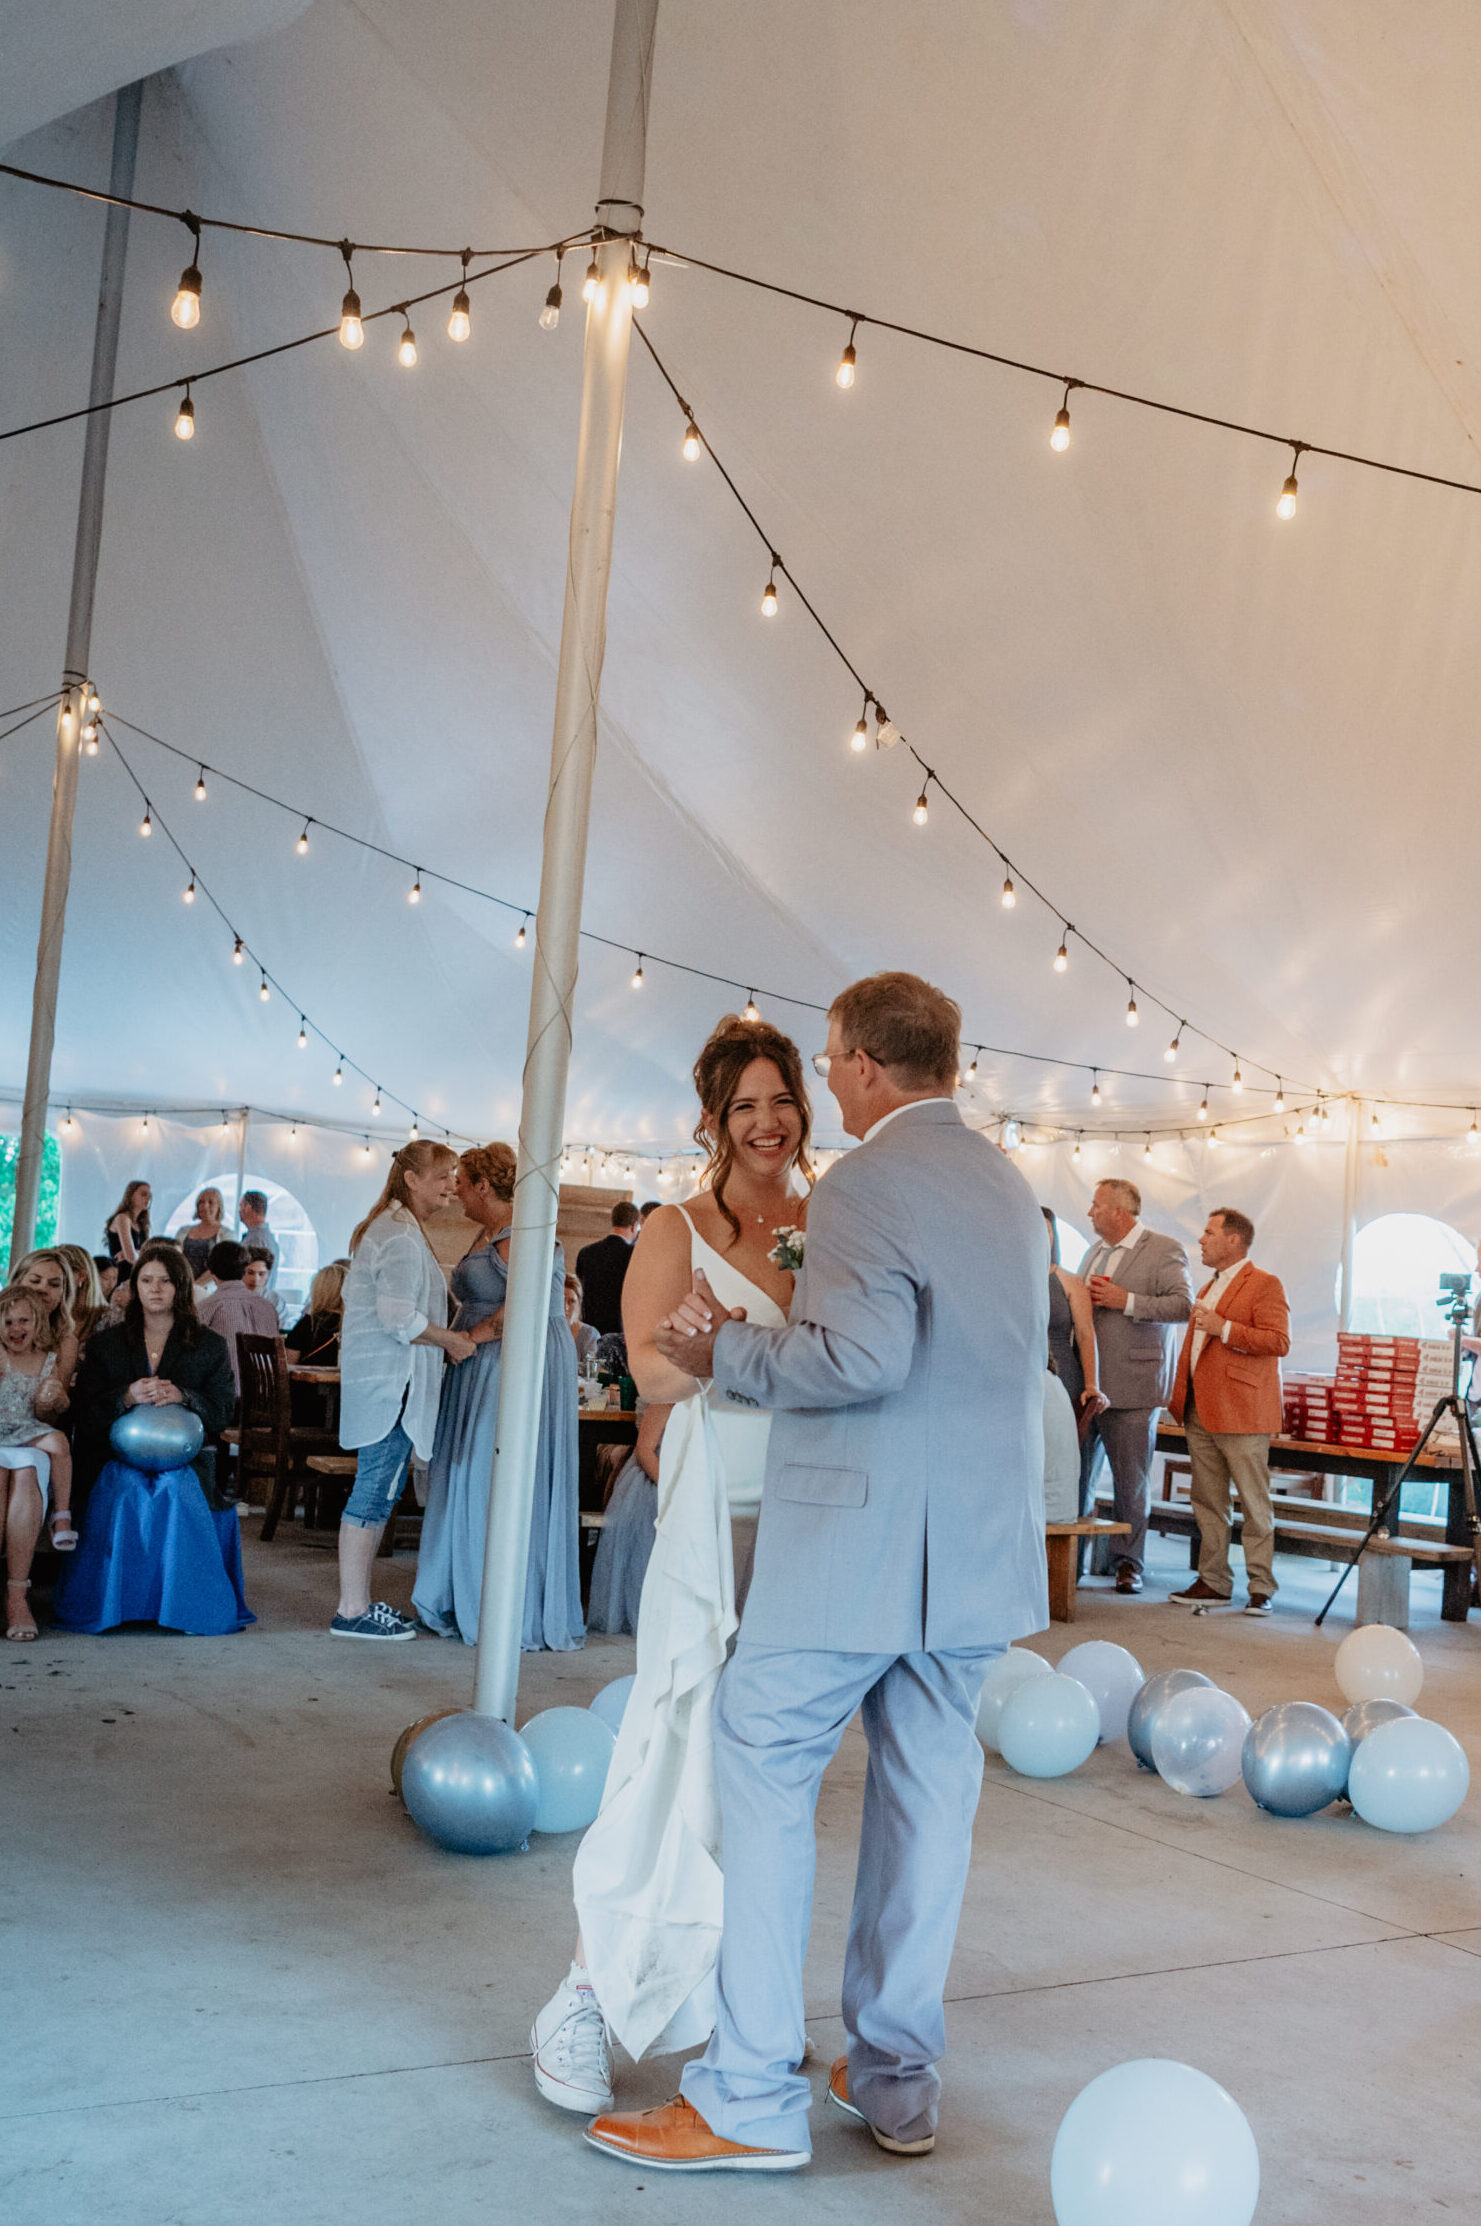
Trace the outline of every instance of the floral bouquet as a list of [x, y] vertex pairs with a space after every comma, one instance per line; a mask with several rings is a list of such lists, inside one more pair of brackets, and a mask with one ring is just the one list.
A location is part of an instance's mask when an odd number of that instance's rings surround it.
[[805, 1231], [799, 1227], [787, 1226], [775, 1229], [776, 1243], [767, 1256], [769, 1261], [781, 1271], [796, 1274], [803, 1265], [805, 1246]]

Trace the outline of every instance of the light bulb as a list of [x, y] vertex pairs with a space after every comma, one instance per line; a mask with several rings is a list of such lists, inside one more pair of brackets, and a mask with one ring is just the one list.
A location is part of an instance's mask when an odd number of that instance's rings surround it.
[[514, 939], [515, 948], [521, 950], [526, 947], [527, 939], [527, 928], [529, 916], [527, 913], [523, 919]]
[[1470, 1126], [1467, 1132], [1467, 1142], [1473, 1146], [1481, 1142], [1481, 1131], [1478, 1127], [1476, 1114], [1473, 1112]]
[[195, 417], [193, 401], [188, 391], [181, 402], [174, 426], [175, 436], [183, 442], [193, 439], [195, 431]]
[[1102, 1095], [1097, 1076], [1093, 1081], [1090, 1097], [1091, 1106], [1099, 1107], [1102, 1102]]
[[1295, 1143], [1299, 1146], [1303, 1146], [1308, 1142], [1304, 1121], [1298, 1121], [1295, 1136]]
[[96, 757], [99, 747], [97, 724], [91, 723], [82, 730], [84, 751], [87, 755]]
[[1234, 1094], [1242, 1093], [1244, 1086], [1241, 1072], [1238, 1063], [1236, 1063], [1231, 1083], [1231, 1089]]
[[369, 1160], [373, 1157], [372, 1148], [367, 1135], [363, 1145], [362, 1155], [364, 1159]]
[[1220, 1144], [1220, 1138], [1217, 1129], [1210, 1132], [1207, 1142], [1210, 1150], [1218, 1148]]
[[634, 307], [640, 309], [647, 307], [650, 299], [650, 277], [646, 266], [639, 268], [634, 257], [629, 264], [627, 278], [630, 295]]
[[965, 1081], [969, 1083], [976, 1079], [978, 1072], [979, 1056], [975, 1054], [965, 1072]]
[[1176, 1063], [1180, 1049], [1181, 1026], [1172, 1038], [1163, 1054], [1165, 1062], [1171, 1064]]
[[344, 1079], [342, 1061], [337, 1065], [332, 1078], [334, 1086], [342, 1086]]
[[454, 299], [447, 327], [449, 337], [455, 342], [464, 342], [471, 336], [471, 305], [466, 288], [461, 288]]
[[1294, 470], [1285, 480], [1276, 507], [1276, 516], [1283, 520], [1289, 520], [1296, 514], [1298, 497], [1298, 483]]
[[1016, 891], [1010, 874], [1005, 880], [1001, 891], [1000, 902], [1003, 909], [1012, 909], [1016, 906], [1017, 900]]
[[1063, 937], [1052, 962], [1055, 971], [1062, 973], [1067, 970], [1069, 963], [1069, 955], [1066, 941]]
[[761, 1016], [755, 1001], [754, 992], [750, 990], [743, 1017], [746, 1021], [752, 1023], [759, 1022]]
[[1207, 1122], [1210, 1111], [1206, 1088], [1204, 1095], [1197, 1112], [1197, 1119], [1201, 1122]]
[[415, 367], [418, 361], [418, 349], [415, 334], [407, 318], [397, 349], [398, 361], [403, 367], [410, 368]]
[[187, 904], [194, 903], [196, 894], [196, 881], [192, 871], [191, 880], [182, 893], [182, 901]]
[[867, 749], [867, 727], [865, 717], [861, 715], [850, 736], [850, 748], [856, 754], [861, 754]]
[[644, 985], [644, 974], [642, 962], [642, 954], [638, 954], [636, 967], [630, 981], [631, 989], [640, 990]]
[[349, 350], [358, 350], [364, 343], [364, 329], [362, 320], [360, 298], [352, 285], [343, 297], [341, 317], [339, 328], [339, 339], [342, 346]]
[[297, 1040], [298, 1049], [302, 1050], [307, 1048], [308, 1040], [305, 1018], [301, 1014], [300, 1025]]
[[141, 1122], [141, 1128], [143, 1132], [147, 1133], [149, 1128], [149, 1117], [146, 1112], [142, 1117]]
[[1277, 1081], [1277, 1091], [1274, 1102], [1273, 1110], [1277, 1113], [1282, 1113], [1285, 1109], [1285, 1101], [1283, 1087], [1278, 1076]]
[[311, 822], [306, 821], [295, 846], [296, 851], [298, 855], [306, 855], [310, 847], [308, 830]]
[[1149, 1162], [1153, 1159], [1152, 1144], [1149, 1136], [1144, 1145], [1144, 1150], [1143, 1157], [1145, 1161]]
[[194, 329], [200, 323], [202, 278], [198, 265], [193, 262], [182, 273], [170, 312], [173, 322], [182, 330]]
[[1049, 440], [1051, 449], [1061, 453], [1068, 449], [1071, 441], [1070, 414], [1067, 406], [1062, 406], [1056, 416]]
[[296, 1124], [290, 1125], [290, 1132], [289, 1141], [296, 1141], [298, 1136], [298, 1129]]
[[918, 826], [925, 826], [928, 820], [929, 812], [927, 790], [923, 787], [913, 811], [913, 821]]
[[1082, 1157], [1081, 1146], [1077, 1138], [1072, 1153], [1072, 1162], [1079, 1163]]
[[199, 802], [205, 801], [207, 797], [207, 790], [204, 778], [204, 767], [201, 765], [194, 791], [195, 800]]
[[835, 374], [836, 385], [841, 389], [848, 390], [854, 385], [856, 376], [856, 350], [851, 341], [844, 350]]
[[408, 893], [408, 903], [415, 905], [420, 903], [422, 895], [422, 890], [420, 878], [420, 869], [416, 868], [416, 880]]
[[242, 939], [239, 935], [235, 937], [232, 957], [233, 963], [240, 966], [244, 963], [245, 949]]
[[89, 716], [95, 717], [101, 709], [101, 700], [95, 688], [89, 686], [86, 692], [83, 708]]
[[592, 259], [583, 278], [582, 293], [583, 300], [589, 305], [595, 301], [601, 282], [601, 272], [594, 252]]
[[152, 824], [150, 808], [146, 800], [143, 816], [139, 828], [140, 837], [149, 838], [152, 834]]
[[539, 315], [539, 326], [547, 331], [557, 329], [563, 298], [563, 290], [558, 282], [551, 286]]
[[65, 1117], [61, 1125], [64, 1130], [69, 1132], [74, 1128], [75, 1124], [71, 1109], [69, 1108]]
[[1127, 1027], [1136, 1027], [1139, 1023], [1139, 1015], [1133, 991], [1129, 999], [1125, 1017]]
[[703, 442], [697, 426], [691, 417], [687, 423], [682, 445], [682, 453], [685, 459], [691, 461], [697, 460], [702, 452]]
[[381, 1112], [381, 1097], [377, 1086], [376, 1092], [371, 1110], [373, 1116], [379, 1116]]
[[269, 1002], [271, 992], [264, 972], [260, 978], [259, 1000], [264, 1003]]
[[408, 1142], [414, 1142], [419, 1140], [419, 1128], [414, 1114], [408, 1133]]
[[761, 613], [769, 617], [776, 615], [778, 600], [774, 572], [769, 578], [761, 599]]

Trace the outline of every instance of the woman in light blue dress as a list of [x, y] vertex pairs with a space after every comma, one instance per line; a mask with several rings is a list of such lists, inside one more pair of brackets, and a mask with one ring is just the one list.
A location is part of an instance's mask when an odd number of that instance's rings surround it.
[[[438, 1634], [476, 1644], [501, 1367], [503, 1315], [515, 1169], [515, 1152], [506, 1144], [490, 1144], [461, 1154], [457, 1182], [458, 1202], [488, 1234], [452, 1271], [450, 1286], [459, 1306], [456, 1327], [478, 1347], [471, 1359], [445, 1376], [431, 1463], [413, 1607], [425, 1625]], [[576, 1351], [564, 1314], [564, 1259], [557, 1245], [553, 1271], [522, 1635], [525, 1650], [580, 1648], [584, 1640], [578, 1562], [578, 1424]]]

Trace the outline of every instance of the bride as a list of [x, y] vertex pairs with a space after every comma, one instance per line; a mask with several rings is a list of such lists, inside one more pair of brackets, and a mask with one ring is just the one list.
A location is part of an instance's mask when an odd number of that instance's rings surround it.
[[589, 2116], [612, 2106], [610, 2032], [634, 2058], [698, 2046], [713, 2028], [714, 1965], [721, 1927], [720, 1825], [711, 1747], [711, 1704], [750, 1568], [771, 1415], [725, 1403], [658, 1353], [652, 1335], [690, 1291], [700, 1268], [723, 1304], [762, 1326], [782, 1327], [791, 1301], [798, 1249], [783, 1238], [805, 1222], [810, 1108], [797, 1046], [770, 1025], [727, 1016], [712, 1033], [693, 1070], [701, 1112], [694, 1134], [710, 1156], [699, 1192], [686, 1206], [664, 1207], [648, 1217], [625, 1278], [622, 1305], [631, 1374], [645, 1400], [672, 1405], [660, 1453], [655, 1543], [643, 1585], [636, 1637], [636, 1676], [617, 1740], [602, 1805], [575, 1858], [574, 1891], [580, 1930], [570, 1972], [535, 2021], [530, 2040], [537, 2086], [547, 2100]]

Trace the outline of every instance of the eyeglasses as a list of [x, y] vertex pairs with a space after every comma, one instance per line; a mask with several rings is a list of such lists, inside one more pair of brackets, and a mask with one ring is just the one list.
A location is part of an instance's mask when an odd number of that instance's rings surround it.
[[859, 1056], [864, 1047], [857, 1046], [850, 1050], [837, 1053], [822, 1052], [811, 1055], [811, 1063], [814, 1071], [820, 1079], [827, 1081], [834, 1063]]

